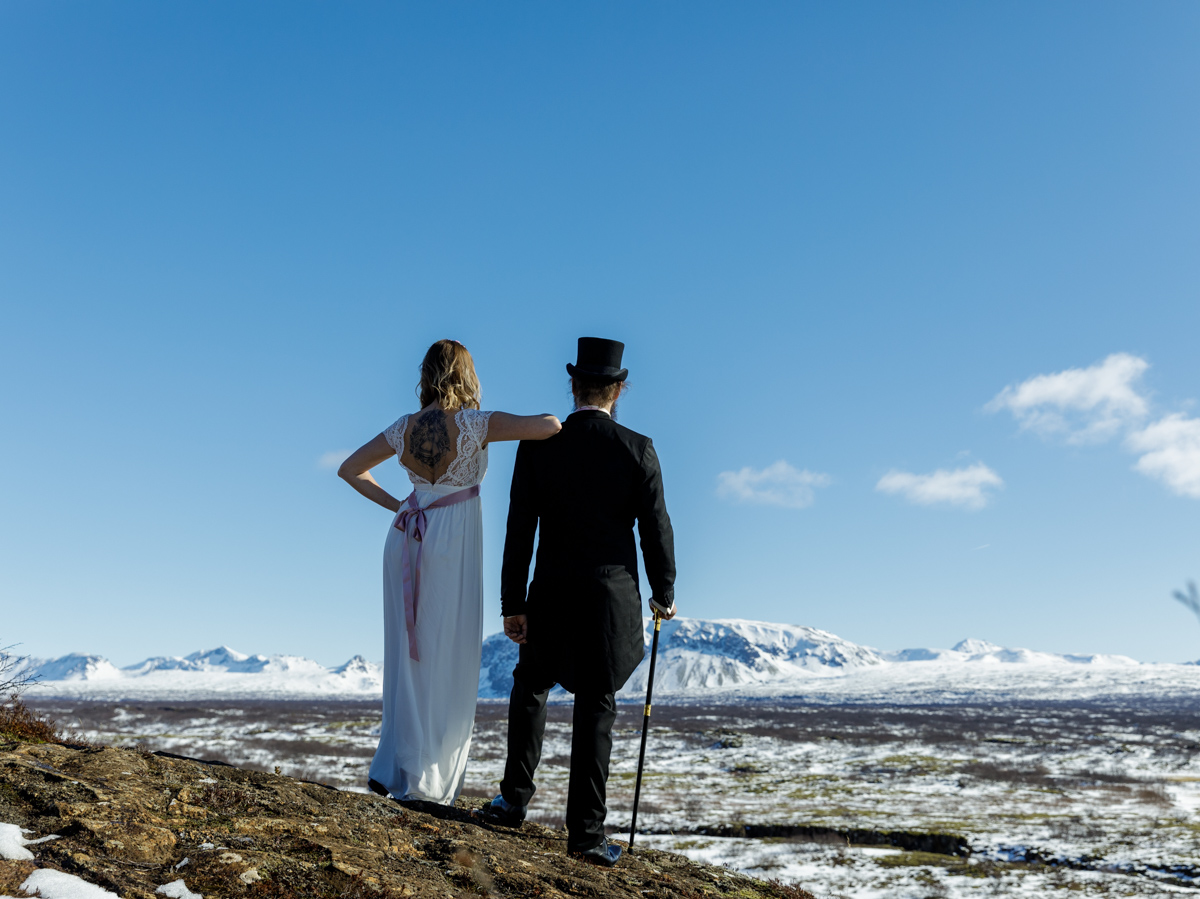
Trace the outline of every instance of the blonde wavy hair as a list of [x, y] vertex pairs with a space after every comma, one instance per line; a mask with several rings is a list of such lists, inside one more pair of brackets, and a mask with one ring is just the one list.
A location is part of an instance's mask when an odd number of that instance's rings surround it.
[[444, 339], [436, 342], [429, 348], [421, 365], [421, 378], [416, 390], [422, 409], [437, 401], [445, 411], [466, 408], [480, 409], [481, 389], [472, 358], [467, 348], [457, 341]]

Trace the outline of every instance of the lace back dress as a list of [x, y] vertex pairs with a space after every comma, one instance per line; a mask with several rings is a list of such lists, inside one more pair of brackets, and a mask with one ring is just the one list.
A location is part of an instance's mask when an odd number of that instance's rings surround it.
[[[381, 738], [368, 775], [399, 799], [418, 799], [451, 805], [463, 787], [477, 697], [482, 637], [482, 523], [480, 498], [475, 497], [456, 504], [429, 510], [421, 548], [420, 593], [415, 629], [420, 661], [410, 659], [403, 586], [403, 552], [409, 552], [410, 566], [415, 560], [414, 542], [393, 525], [389, 527], [384, 552], [384, 621], [385, 653]], [[421, 506], [481, 483], [487, 471], [486, 435], [491, 413], [464, 408], [455, 414], [457, 454], [443, 475], [432, 482], [404, 467]], [[410, 416], [403, 416], [383, 433], [399, 460], [404, 457], [404, 442]]]

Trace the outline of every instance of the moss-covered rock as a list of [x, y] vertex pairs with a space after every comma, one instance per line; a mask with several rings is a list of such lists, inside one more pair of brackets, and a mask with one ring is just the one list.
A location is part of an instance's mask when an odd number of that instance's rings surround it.
[[[565, 833], [529, 823], [518, 829], [493, 826], [472, 813], [482, 800], [464, 800], [455, 809], [415, 803], [403, 805], [371, 794], [350, 793], [284, 776], [119, 748], [80, 748], [47, 743], [0, 744], [0, 808], [8, 819], [41, 835], [58, 834], [60, 839], [38, 845], [36, 866], [60, 869], [123, 896], [152, 898], [158, 886], [183, 878], [188, 888], [205, 896], [274, 899], [321, 899], [325, 897], [441, 899], [474, 895], [561, 897], [578, 896], [677, 899], [738, 896], [744, 899], [812, 899], [800, 888], [770, 884], [663, 852], [640, 849], [612, 869], [597, 868], [565, 854]], [[0, 895], [13, 895], [32, 869], [29, 862], [0, 861]]]

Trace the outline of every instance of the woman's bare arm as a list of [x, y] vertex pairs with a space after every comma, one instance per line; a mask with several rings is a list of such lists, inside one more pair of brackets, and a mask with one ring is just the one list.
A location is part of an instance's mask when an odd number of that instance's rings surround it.
[[399, 511], [402, 503], [391, 495], [376, 482], [369, 472], [374, 467], [395, 454], [382, 433], [358, 449], [342, 463], [337, 474], [365, 497], [393, 512]]
[[561, 430], [561, 424], [558, 418], [551, 414], [520, 416], [502, 412], [493, 412], [489, 420], [487, 437], [485, 443], [518, 440], [542, 440], [553, 436]]

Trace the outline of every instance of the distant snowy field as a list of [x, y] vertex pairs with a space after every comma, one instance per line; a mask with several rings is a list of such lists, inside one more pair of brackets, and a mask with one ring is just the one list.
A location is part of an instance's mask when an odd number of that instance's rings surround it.
[[[1138, 698], [1099, 702], [1050, 700], [920, 705], [753, 700], [727, 704], [690, 702], [655, 705], [640, 812], [641, 843], [736, 867], [750, 874], [798, 882], [823, 899], [956, 899], [1087, 894], [1148, 897], [1195, 892], [1200, 875], [1200, 701]], [[133, 745], [283, 773], [361, 791], [380, 733], [380, 700], [294, 700], [112, 701], [43, 697], [30, 702], [83, 736], [117, 745]], [[549, 708], [547, 734], [530, 817], [550, 826], [561, 826], [568, 786], [571, 709], [563, 703]], [[493, 797], [503, 770], [507, 729], [505, 703], [480, 701], [465, 784], [467, 795]], [[608, 791], [609, 825], [624, 840], [630, 819], [642, 710], [640, 703], [619, 708]]]
[[[1122, 656], [1046, 654], [967, 640], [950, 649], [875, 650], [812, 628], [737, 620], [676, 619], [662, 626], [655, 709], [639, 823], [642, 843], [805, 885], [822, 899], [912, 899], [1075, 894], [1161, 896], [1200, 888], [1200, 664], [1145, 664]], [[223, 648], [179, 658], [157, 657], [120, 670], [99, 656], [76, 655], [27, 663], [27, 672], [40, 678], [29, 702], [87, 737], [287, 773], [361, 791], [379, 735], [382, 671], [360, 656], [332, 669], [302, 657], [245, 655]], [[501, 634], [485, 640], [467, 793], [494, 796], [504, 763], [506, 698], [517, 651]], [[609, 823], [621, 837], [629, 822], [647, 664], [642, 664], [621, 696], [609, 790]], [[561, 824], [568, 779], [570, 709], [557, 703], [551, 710], [531, 817], [551, 825]]]
[[[663, 624], [655, 689], [660, 701], [697, 702], [779, 699], [836, 704], [886, 702], [913, 704], [1019, 700], [1092, 700], [1107, 697], [1188, 697], [1200, 691], [1200, 664], [1142, 663], [1124, 656], [1058, 654], [1000, 647], [980, 640], [964, 640], [952, 649], [875, 650], [814, 628], [734, 619], [710, 620], [679, 618]], [[30, 695], [98, 700], [305, 699], [366, 699], [381, 696], [382, 666], [358, 656], [333, 669], [297, 655], [246, 655], [225, 647], [181, 657], [155, 657], [122, 669], [98, 655], [74, 654], [51, 660], [27, 660], [25, 670], [39, 679]], [[484, 640], [479, 698], [502, 699], [508, 696], [518, 648], [499, 633]], [[648, 656], [620, 696], [632, 702], [645, 694]]]

